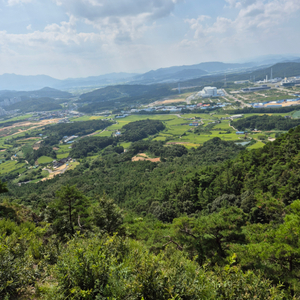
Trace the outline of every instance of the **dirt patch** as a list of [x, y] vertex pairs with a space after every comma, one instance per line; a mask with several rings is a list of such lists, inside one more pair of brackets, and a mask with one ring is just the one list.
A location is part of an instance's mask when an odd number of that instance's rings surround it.
[[145, 153], [141, 153], [133, 157], [132, 158], [133, 163], [135, 161], [144, 161], [159, 162], [161, 161], [160, 158], [152, 158], [148, 157]]
[[54, 152], [55, 151], [58, 151], [60, 149], [56, 147], [53, 147]]
[[[25, 132], [32, 129], [39, 128], [39, 127], [55, 123], [62, 119], [47, 119], [49, 120], [44, 120], [37, 122], [31, 122], [25, 121], [27, 122], [22, 122], [16, 123], [11, 126], [0, 128], [0, 132], [10, 130], [19, 127], [29, 127], [31, 128], [27, 128], [26, 130], [21, 130], [21, 129], [17, 132], [13, 134], [11, 135], [13, 135], [17, 134], [21, 132]], [[30, 127], [31, 125], [33, 127]]]
[[178, 103], [185, 102], [187, 101], [183, 98], [181, 99], [168, 99], [160, 101], [156, 101], [150, 104], [150, 106], [153, 106], [165, 104]]
[[170, 145], [187, 145], [192, 143], [189, 142], [168, 142], [165, 144]]
[[31, 140], [40, 139], [37, 137], [28, 137], [30, 138], [26, 138], [19, 140], [22, 141]]
[[37, 150], [41, 147], [40, 146], [41, 141], [39, 141], [33, 145], [33, 150]]
[[65, 164], [57, 168], [53, 171], [49, 169], [44, 169], [47, 170], [49, 172], [49, 176], [42, 179], [41, 181], [44, 181], [52, 179], [57, 175], [63, 174], [68, 168], [69, 167]]

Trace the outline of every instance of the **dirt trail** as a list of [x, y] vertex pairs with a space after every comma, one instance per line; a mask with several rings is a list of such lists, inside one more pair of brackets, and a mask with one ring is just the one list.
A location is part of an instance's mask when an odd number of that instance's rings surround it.
[[139, 154], [133, 157], [132, 158], [133, 163], [135, 161], [144, 161], [159, 162], [161, 161], [160, 158], [150, 158], [144, 153], [139, 153]]
[[69, 166], [68, 166], [65, 164], [60, 167], [59, 167], [53, 171], [52, 170], [47, 168], [43, 168], [43, 170], [45, 170], [49, 172], [49, 176], [42, 179], [41, 181], [44, 181], [49, 180], [53, 178], [57, 175], [62, 174], [66, 171], [67, 171], [67, 170]]

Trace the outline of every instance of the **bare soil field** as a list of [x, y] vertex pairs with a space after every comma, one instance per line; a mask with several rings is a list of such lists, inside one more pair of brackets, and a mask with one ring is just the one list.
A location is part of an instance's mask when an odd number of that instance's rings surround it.
[[147, 161], [156, 162], [160, 162], [160, 158], [149, 158], [145, 153], [141, 153], [137, 155], [132, 158], [133, 163], [135, 161]]
[[169, 99], [161, 101], [156, 101], [150, 104], [150, 106], [154, 106], [159, 105], [168, 104], [175, 103], [186, 102], [186, 99], [184, 98], [180, 99]]
[[22, 127], [28, 127], [28, 129], [24, 130], [19, 129], [21, 130], [13, 134], [17, 134], [23, 132], [50, 124], [56, 123], [61, 119], [51, 119], [47, 120], [43, 120], [38, 122], [31, 122], [25, 121], [27, 122], [22, 122], [16, 123], [11, 126], [0, 128], [0, 133], [3, 131], [7, 131], [11, 130], [15, 128]]

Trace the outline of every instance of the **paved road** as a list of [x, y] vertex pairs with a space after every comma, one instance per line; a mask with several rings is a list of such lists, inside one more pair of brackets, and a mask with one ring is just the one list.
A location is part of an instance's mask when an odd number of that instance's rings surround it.
[[195, 94], [193, 94], [187, 97], [186, 100], [187, 104], [190, 105], [192, 100], [196, 99], [195, 98], [197, 93]]
[[225, 93], [225, 95], [229, 98], [231, 98], [238, 102], [240, 102], [242, 107], [251, 107], [251, 105], [247, 104], [242, 100], [237, 98], [232, 95], [228, 94], [224, 89]]

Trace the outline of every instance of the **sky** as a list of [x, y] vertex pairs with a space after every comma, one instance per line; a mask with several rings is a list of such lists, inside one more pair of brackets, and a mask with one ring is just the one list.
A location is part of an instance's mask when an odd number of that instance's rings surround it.
[[187, 65], [210, 61], [236, 62], [247, 61], [254, 57], [272, 54], [289, 54], [300, 55], [300, 0], [0, 0], [0, 74], [9, 73], [24, 75], [45, 74], [60, 79], [68, 78], [94, 76], [114, 72], [131, 72], [140, 73], [155, 69], [177, 65]]

